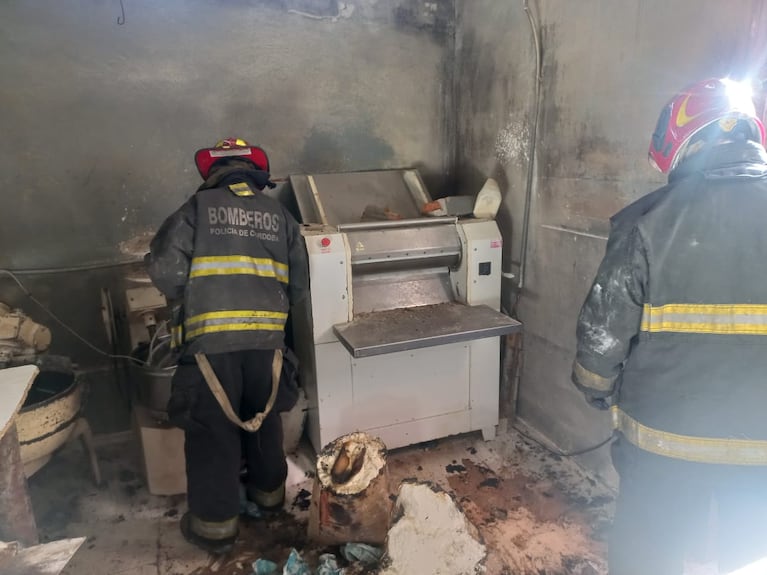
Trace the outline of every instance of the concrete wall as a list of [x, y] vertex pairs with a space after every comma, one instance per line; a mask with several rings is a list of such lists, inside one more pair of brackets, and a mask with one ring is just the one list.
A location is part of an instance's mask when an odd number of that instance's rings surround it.
[[[589, 408], [569, 382], [577, 314], [603, 254], [610, 215], [664, 182], [646, 162], [647, 146], [660, 109], [673, 92], [689, 82], [732, 70], [747, 50], [753, 15], [761, 10], [761, 2], [704, 0], [542, 0], [532, 3], [539, 25], [543, 55], [540, 120], [532, 198], [528, 268], [518, 310], [525, 325], [523, 370], [518, 403], [518, 415], [566, 451], [596, 443], [611, 432], [606, 416]], [[476, 189], [484, 178], [492, 175], [500, 179], [506, 195], [501, 220], [509, 249], [505, 260], [518, 274], [529, 141], [535, 102], [535, 53], [531, 29], [521, 0], [461, 0], [458, 5], [456, 44], [457, 162], [462, 190]], [[606, 449], [584, 459], [586, 464], [609, 475]], [[514, 303], [509, 291], [508, 306]]]
[[[194, 151], [232, 134], [266, 147], [276, 177], [295, 173], [419, 166], [434, 189], [442, 187], [450, 171], [452, 127], [450, 112], [454, 7], [452, 1], [390, 0], [262, 0], [219, 2], [213, 0], [125, 1], [125, 23], [119, 26], [120, 4], [117, 0], [42, 0], [38, 2], [11, 1], [0, 3], [0, 124], [0, 189], [4, 190], [0, 215], [0, 268], [32, 269], [110, 263], [141, 258], [148, 240], [165, 217], [192, 194], [201, 181], [192, 162]], [[98, 334], [98, 285], [105, 273], [27, 277], [44, 302], [63, 301], [72, 305], [57, 309], [93, 337]], [[14, 285], [0, 279], [0, 297], [24, 303]], [[69, 341], [62, 331], [54, 341]]]
[[[525, 324], [523, 377], [518, 404], [520, 416], [566, 450], [596, 442], [609, 432], [606, 419], [588, 408], [569, 383], [577, 313], [603, 252], [608, 216], [663, 181], [646, 165], [646, 148], [658, 111], [670, 94], [688, 81], [726, 72], [747, 53], [754, 23], [764, 21], [760, 0], [533, 0], [543, 52], [540, 124], [535, 154], [528, 149], [535, 103], [535, 50], [523, 0], [258, 0], [125, 1], [125, 24], [118, 25], [119, 0], [9, 0], [0, 4], [0, 185], [4, 191], [0, 220], [0, 268], [67, 267], [136, 259], [155, 227], [200, 183], [191, 159], [195, 150], [225, 135], [240, 135], [262, 145], [270, 152], [274, 174], [412, 166], [420, 167], [433, 194], [476, 192], [487, 176], [497, 177], [506, 196], [499, 220], [506, 238], [505, 269], [519, 272], [526, 177], [530, 159], [536, 157], [526, 286], [518, 303], [507, 281], [504, 306], [517, 309]], [[40, 299], [102, 348], [107, 346], [100, 320], [99, 287], [119, 285], [123, 268], [23, 276]], [[101, 358], [54, 325], [54, 350], [87, 364], [99, 364]], [[0, 279], [0, 298], [22, 306], [38, 319], [50, 323], [10, 281]], [[604, 451], [585, 461], [599, 470], [608, 471]]]
[[[27, 269], [81, 267], [88, 269], [64, 273], [26, 274], [20, 277], [41, 301], [101, 349], [108, 348], [100, 307], [100, 287], [110, 287], [117, 298], [127, 267], [89, 268], [141, 257], [152, 234], [166, 216], [192, 194], [201, 181], [193, 163], [193, 152], [229, 135], [243, 137], [267, 149], [276, 178], [294, 173], [415, 166], [421, 169], [429, 186], [438, 194], [450, 177], [454, 131], [451, 112], [454, 21], [454, 0], [162, 0], [124, 0], [125, 22], [119, 0], [11, 0], [0, 3], [0, 187], [3, 191], [0, 212], [0, 268]], [[104, 358], [78, 341], [32, 304], [15, 284], [0, 274], [0, 299], [21, 307], [53, 329], [53, 352], [68, 355], [83, 366], [104, 366]], [[94, 372], [90, 408], [98, 432], [126, 426], [128, 412], [110, 369]]]
[[274, 174], [419, 165], [437, 186], [448, 169], [448, 139], [452, 133], [446, 103], [452, 63], [453, 1], [425, 2], [418, 0], [246, 0], [223, 2], [211, 0], [125, 0], [125, 25], [116, 24], [121, 9], [118, 0], [45, 0], [29, 2], [11, 0], [0, 4], [0, 112], [3, 136], [0, 142], [0, 186], [4, 191], [0, 222], [0, 267], [52, 267], [108, 261], [134, 254], [130, 241], [156, 229], [164, 217], [194, 191], [200, 180], [192, 161], [194, 151], [230, 134], [264, 145], [270, 155]]

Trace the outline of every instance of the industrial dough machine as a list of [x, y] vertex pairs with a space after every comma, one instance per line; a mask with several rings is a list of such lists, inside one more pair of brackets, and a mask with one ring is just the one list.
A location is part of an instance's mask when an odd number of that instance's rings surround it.
[[[308, 424], [310, 440], [317, 451], [340, 435], [359, 430], [381, 437], [389, 449], [479, 429], [487, 440], [494, 437], [499, 413], [500, 336], [520, 330], [520, 323], [499, 312], [500, 300], [502, 238], [494, 220], [450, 217], [421, 217], [421, 208], [432, 200], [416, 170], [387, 170], [383, 171], [292, 176], [289, 180], [302, 221], [310, 265], [311, 297], [293, 313], [293, 342], [301, 362], [302, 381], [310, 401]], [[387, 216], [362, 222], [370, 210]]]

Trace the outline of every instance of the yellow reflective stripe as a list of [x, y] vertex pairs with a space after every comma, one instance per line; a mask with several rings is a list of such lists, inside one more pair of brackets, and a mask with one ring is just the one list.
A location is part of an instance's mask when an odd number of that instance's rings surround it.
[[222, 319], [249, 318], [271, 318], [285, 321], [289, 315], [284, 312], [265, 311], [255, 310], [231, 310], [229, 311], [221, 311], [204, 313], [192, 316], [185, 321], [188, 326], [208, 320]]
[[576, 360], [573, 366], [573, 373], [575, 376], [578, 384], [591, 389], [606, 392], [612, 391], [613, 385], [617, 377], [610, 378], [606, 378], [585, 368]]
[[237, 256], [209, 256], [193, 258], [190, 271], [190, 278], [219, 275], [255, 275], [263, 277], [273, 277], [284, 284], [289, 282], [288, 265], [266, 258], [255, 258], [247, 256], [235, 255]]
[[228, 186], [229, 190], [233, 192], [236, 195], [242, 197], [253, 196], [254, 193], [247, 183], [240, 183], [232, 184]]
[[232, 331], [251, 331], [255, 330], [282, 331], [288, 315], [284, 312], [257, 310], [226, 310], [199, 314], [190, 317], [185, 321], [186, 333], [187, 338], [193, 338], [203, 334]]
[[204, 256], [192, 258], [192, 264], [221, 263], [244, 262], [253, 263], [259, 265], [272, 265], [276, 268], [286, 272], [288, 271], [288, 265], [276, 261], [270, 258], [257, 258], [241, 255], [234, 255], [232, 256]]
[[171, 329], [171, 348], [175, 349], [181, 346], [183, 342], [183, 330], [181, 326], [173, 326]]
[[190, 526], [196, 534], [206, 538], [216, 540], [236, 536], [238, 529], [238, 517], [236, 517], [219, 522], [206, 521], [202, 520], [190, 513]]
[[622, 432], [627, 440], [643, 450], [663, 456], [694, 462], [734, 465], [767, 465], [767, 441], [763, 440], [734, 439], [687, 436], [663, 431], [648, 427], [640, 423], [616, 406], [612, 406], [611, 411], [614, 428]]
[[188, 331], [186, 335], [189, 339], [205, 334], [221, 332], [242, 331], [253, 331], [257, 330], [274, 331], [283, 331], [283, 324], [267, 323], [233, 323], [231, 324], [223, 324], [207, 325]]
[[283, 283], [288, 283], [289, 279], [287, 275], [283, 275], [271, 270], [263, 270], [247, 267], [239, 267], [235, 268], [211, 268], [199, 270], [196, 270], [190, 273], [190, 278], [218, 275], [254, 275], [264, 277], [272, 277]]
[[767, 335], [767, 305], [759, 304], [669, 304], [662, 306], [653, 306], [645, 303], [640, 330], [651, 333], [666, 332], [711, 334], [724, 335]]

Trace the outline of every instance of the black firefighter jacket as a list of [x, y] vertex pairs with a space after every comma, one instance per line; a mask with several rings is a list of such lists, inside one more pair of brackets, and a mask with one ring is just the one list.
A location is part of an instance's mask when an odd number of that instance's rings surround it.
[[669, 457], [709, 463], [767, 465], [767, 220], [767, 155], [762, 147], [753, 143], [732, 143], [713, 147], [709, 153], [692, 157], [671, 174], [668, 185], [638, 200], [612, 218], [606, 253], [580, 314], [577, 330], [578, 345], [572, 380], [590, 399], [611, 398], [613, 425], [630, 441], [644, 450]]
[[215, 172], [187, 202], [164, 222], [152, 242], [146, 261], [149, 274], [154, 283], [172, 304], [179, 303], [174, 320], [174, 338], [185, 354], [202, 353], [223, 353], [251, 349], [276, 349], [284, 346], [284, 328], [291, 303], [296, 304], [305, 297], [308, 289], [308, 270], [305, 246], [298, 224], [279, 202], [260, 192], [264, 185], [263, 173], [239, 169]]

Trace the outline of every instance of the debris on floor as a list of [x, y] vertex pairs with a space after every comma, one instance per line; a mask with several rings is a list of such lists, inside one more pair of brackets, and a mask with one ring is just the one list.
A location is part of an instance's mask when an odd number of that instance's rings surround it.
[[319, 565], [316, 570], [312, 570], [297, 550], [292, 549], [284, 568], [280, 570], [278, 565], [271, 561], [262, 559], [257, 560], [253, 565], [254, 570], [252, 575], [281, 575], [344, 575], [343, 569], [339, 567], [335, 555], [331, 554], [324, 554], [319, 557]]
[[395, 507], [395, 519], [388, 535], [386, 548], [385, 567], [381, 575], [472, 575], [479, 572], [487, 550], [480, 540], [476, 527], [470, 523], [450, 496], [439, 488], [428, 484], [406, 482], [401, 485]]
[[434, 482], [456, 498], [468, 518], [477, 528], [487, 548], [485, 572], [494, 575], [606, 575], [606, 531], [611, 520], [614, 493], [581, 469], [573, 460], [555, 456], [512, 430], [489, 442], [483, 442], [473, 435], [447, 439], [397, 451], [389, 456], [390, 485], [395, 485], [408, 478]]
[[258, 559], [253, 564], [253, 575], [319, 575], [352, 575], [352, 570], [361, 573], [366, 569], [377, 565], [381, 559], [383, 554], [382, 550], [370, 545], [359, 543], [347, 543], [340, 548], [340, 555], [350, 564], [350, 568], [341, 567], [335, 554], [329, 553], [324, 553], [319, 556], [317, 569], [313, 571], [309, 565], [295, 548], [292, 549], [282, 570], [277, 563], [266, 559]]
[[[61, 575], [252, 575], [254, 563], [260, 558], [284, 567], [293, 549], [315, 570], [323, 554], [334, 554], [345, 575], [362, 572], [347, 565], [360, 563], [362, 548], [315, 543], [308, 538], [308, 523], [316, 468], [313, 454], [306, 446], [289, 460], [286, 505], [282, 513], [264, 518], [241, 517], [240, 537], [230, 555], [214, 558], [188, 544], [179, 533], [178, 521], [186, 509], [185, 496], [153, 496], [145, 488], [139, 447], [128, 433], [122, 441], [96, 445], [105, 485], [94, 488], [86, 455], [76, 446], [67, 446], [30, 480], [30, 491], [42, 542], [71, 537], [88, 538]], [[567, 459], [559, 459], [512, 431], [486, 443], [476, 434], [454, 437], [388, 452], [386, 458], [391, 498], [396, 498], [400, 484], [428, 482], [458, 504], [486, 548], [485, 575], [601, 575], [606, 573], [604, 532], [611, 516], [612, 493]]]
[[591, 530], [582, 512], [572, 508], [566, 495], [547, 480], [536, 480], [523, 474], [509, 474], [499, 475], [488, 468], [464, 458], [461, 463], [462, 471], [451, 474], [448, 483], [465, 508], [467, 515], [473, 523], [481, 527], [487, 544], [503, 557], [511, 573], [563, 573], [574, 574], [598, 572], [597, 567], [601, 562], [594, 550]]
[[377, 565], [381, 559], [383, 554], [383, 550], [374, 546], [363, 543], [348, 543], [340, 547], [340, 551], [343, 558], [350, 563], [359, 563], [365, 566], [370, 566]]
[[86, 539], [81, 537], [61, 540], [43, 544], [24, 547], [15, 542], [0, 542], [0, 573], [7, 575], [59, 575]]

